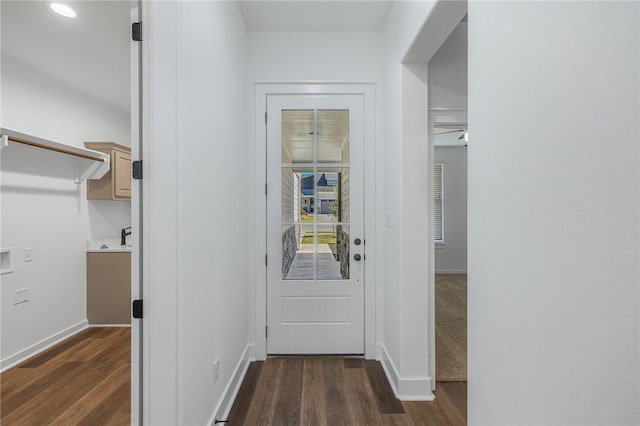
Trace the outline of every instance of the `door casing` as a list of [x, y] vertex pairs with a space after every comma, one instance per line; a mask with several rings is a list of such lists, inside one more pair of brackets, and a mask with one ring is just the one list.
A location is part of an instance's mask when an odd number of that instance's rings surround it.
[[[255, 212], [255, 343], [252, 356], [256, 359], [266, 359], [267, 353], [266, 327], [267, 323], [267, 270], [265, 262], [267, 251], [267, 212], [266, 208], [267, 150], [267, 131], [265, 117], [268, 95], [293, 95], [316, 94], [339, 95], [359, 94], [364, 96], [364, 182], [379, 182], [376, 178], [376, 94], [376, 85], [371, 83], [256, 83], [255, 88], [255, 198], [254, 202]], [[364, 265], [365, 285], [364, 305], [365, 336], [365, 358], [374, 359], [378, 357], [376, 325], [379, 321], [376, 315], [376, 304], [378, 289], [378, 282], [376, 278], [376, 214], [377, 206], [376, 195], [377, 191], [372, 183], [365, 189], [364, 200], [364, 229], [367, 258]]]

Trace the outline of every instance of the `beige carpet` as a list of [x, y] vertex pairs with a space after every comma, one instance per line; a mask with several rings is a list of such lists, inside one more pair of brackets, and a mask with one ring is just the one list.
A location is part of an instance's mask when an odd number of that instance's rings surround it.
[[436, 297], [436, 377], [438, 381], [467, 381], [467, 274], [437, 274], [435, 287]]

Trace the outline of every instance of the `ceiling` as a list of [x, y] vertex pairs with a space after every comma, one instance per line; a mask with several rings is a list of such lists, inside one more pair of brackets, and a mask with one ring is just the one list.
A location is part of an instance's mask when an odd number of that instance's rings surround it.
[[126, 113], [130, 111], [129, 81], [130, 77], [129, 1], [64, 1], [77, 12], [77, 18], [65, 18], [53, 12], [46, 1], [2, 1], [2, 55], [7, 54], [26, 65], [51, 76]]
[[[49, 7], [49, 0], [26, 0], [10, 1], [2, 0], [0, 4], [2, 21], [1, 26], [2, 54], [11, 56], [18, 61], [104, 102], [128, 114], [130, 110], [129, 82], [130, 78], [130, 20], [129, 1], [94, 0], [64, 1], [77, 12], [77, 17], [71, 19], [55, 14]], [[238, 0], [248, 31], [361, 32], [382, 30], [393, 2], [363, 0], [347, 1], [307, 0], [281, 1], [250, 1]]]
[[278, 1], [264, 0], [260, 1], [238, 0], [248, 31], [334, 32], [373, 32], [382, 31], [390, 10], [393, 1], [373, 1], [367, 0], [345, 1], [326, 0]]

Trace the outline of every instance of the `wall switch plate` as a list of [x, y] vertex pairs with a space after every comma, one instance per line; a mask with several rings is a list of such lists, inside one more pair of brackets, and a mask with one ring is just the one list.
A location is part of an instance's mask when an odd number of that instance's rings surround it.
[[384, 223], [386, 227], [391, 228], [392, 226], [392, 213], [390, 212], [385, 212], [384, 217]]
[[218, 382], [220, 374], [220, 364], [219, 359], [216, 359], [214, 363], [214, 384]]
[[16, 305], [28, 302], [29, 300], [29, 292], [28, 288], [22, 288], [24, 289], [19, 289], [14, 291], [13, 296], [13, 305]]
[[29, 262], [33, 261], [33, 249], [32, 247], [28, 247], [24, 249], [24, 262]]

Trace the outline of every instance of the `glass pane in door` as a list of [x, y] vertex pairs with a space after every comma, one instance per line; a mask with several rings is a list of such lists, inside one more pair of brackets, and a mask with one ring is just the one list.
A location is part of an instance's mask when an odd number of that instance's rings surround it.
[[315, 279], [315, 241], [313, 231], [313, 225], [291, 224], [282, 227], [282, 280], [311, 280]]
[[282, 280], [349, 280], [349, 222], [350, 218], [349, 185], [349, 110], [282, 110], [281, 205], [282, 242]]
[[318, 225], [315, 235], [316, 245], [316, 254], [315, 258], [316, 264], [316, 278], [319, 280], [338, 280], [349, 279], [349, 244], [348, 225]]
[[316, 138], [317, 142], [317, 163], [348, 164], [349, 160], [349, 110], [317, 110], [317, 117]]
[[313, 164], [315, 156], [315, 110], [283, 110], [281, 119], [282, 149], [282, 164]]

